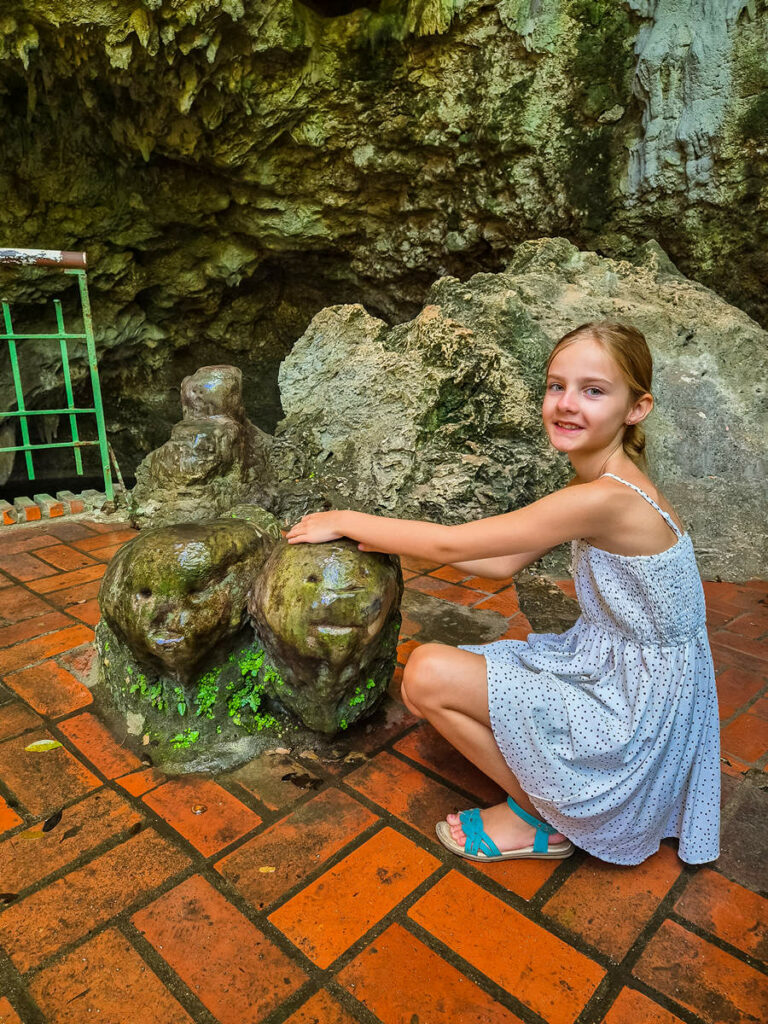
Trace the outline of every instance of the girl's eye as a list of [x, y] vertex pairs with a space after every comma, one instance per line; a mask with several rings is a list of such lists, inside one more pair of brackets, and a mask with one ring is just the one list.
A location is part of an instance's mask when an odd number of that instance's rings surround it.
[[549, 385], [548, 389], [551, 391], [555, 391], [562, 390], [562, 386], [559, 384], [555, 382], [551, 382]]
[[591, 387], [586, 389], [587, 393], [591, 397], [595, 397], [603, 394], [602, 389], [595, 387]]

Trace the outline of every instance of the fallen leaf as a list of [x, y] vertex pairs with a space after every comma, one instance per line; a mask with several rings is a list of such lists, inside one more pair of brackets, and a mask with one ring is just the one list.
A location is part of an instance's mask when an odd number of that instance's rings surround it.
[[33, 828], [19, 834], [15, 838], [27, 841], [28, 840], [36, 840], [42, 838], [43, 834], [42, 830], [39, 828]]
[[42, 832], [45, 833], [49, 832], [57, 826], [61, 820], [63, 811], [59, 810], [49, 817], [42, 825]]
[[258, 868], [259, 872], [264, 874], [269, 873], [274, 873], [276, 869], [274, 866], [262, 866]]
[[332, 763], [340, 761], [344, 758], [344, 752], [342, 748], [334, 747], [324, 753], [322, 760], [327, 763]]
[[191, 807], [192, 813], [196, 815], [201, 815], [207, 811], [207, 806], [202, 804], [196, 804]]
[[23, 749], [28, 752], [46, 752], [62, 746], [61, 742], [51, 739], [37, 740], [27, 746]]
[[277, 755], [286, 755], [291, 753], [291, 749], [284, 747], [278, 747], [268, 751], [268, 754]]
[[344, 763], [348, 763], [347, 764], [359, 761], [363, 761], [367, 760], [367, 756], [364, 753], [356, 751], [351, 751], [344, 759]]
[[301, 758], [306, 759], [313, 761], [319, 762], [320, 759], [315, 751], [307, 749], [307, 750], [302, 751], [299, 755]]

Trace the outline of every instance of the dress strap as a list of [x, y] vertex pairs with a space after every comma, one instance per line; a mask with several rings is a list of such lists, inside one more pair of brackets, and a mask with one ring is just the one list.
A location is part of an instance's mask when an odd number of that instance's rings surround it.
[[643, 497], [652, 507], [658, 511], [679, 539], [682, 537], [682, 533], [670, 515], [666, 512], [643, 490], [634, 484], [612, 473], [604, 473], [602, 477], [609, 477], [625, 485], [633, 490]]

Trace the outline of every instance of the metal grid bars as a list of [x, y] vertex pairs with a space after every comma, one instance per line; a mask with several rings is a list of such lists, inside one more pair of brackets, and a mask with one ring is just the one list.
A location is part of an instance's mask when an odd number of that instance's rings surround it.
[[[14, 331], [10, 305], [6, 298], [1, 300], [3, 332], [0, 341], [7, 342], [16, 401], [16, 409], [0, 412], [0, 422], [18, 416], [22, 444], [9, 447], [0, 447], [0, 452], [24, 451], [29, 481], [35, 480], [33, 452], [41, 450], [73, 448], [76, 474], [82, 476], [83, 472], [81, 448], [98, 445], [104, 480], [104, 490], [108, 500], [114, 497], [109, 448], [106, 432], [99, 379], [91, 310], [87, 285], [85, 253], [75, 253], [41, 250], [0, 249], [0, 265], [46, 267], [57, 268], [76, 278], [83, 324], [83, 333], [68, 332], [65, 327], [61, 301], [53, 299], [57, 332], [49, 334], [21, 333]], [[49, 341], [59, 343], [66, 401], [65, 408], [27, 409], [23, 392], [17, 344], [30, 341]], [[68, 346], [69, 341], [85, 341], [93, 399], [93, 407], [75, 407]], [[67, 415], [72, 439], [64, 442], [31, 443], [28, 418], [41, 415]], [[97, 440], [80, 440], [77, 419], [78, 415], [95, 415], [97, 428]]]

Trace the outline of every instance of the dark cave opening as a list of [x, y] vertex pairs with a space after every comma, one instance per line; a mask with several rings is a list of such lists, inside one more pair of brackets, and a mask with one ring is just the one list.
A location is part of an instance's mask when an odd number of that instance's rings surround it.
[[373, 11], [378, 11], [382, 0], [344, 0], [299, 0], [300, 3], [322, 17], [333, 18], [347, 15], [358, 9], [367, 9]]

